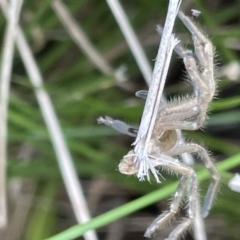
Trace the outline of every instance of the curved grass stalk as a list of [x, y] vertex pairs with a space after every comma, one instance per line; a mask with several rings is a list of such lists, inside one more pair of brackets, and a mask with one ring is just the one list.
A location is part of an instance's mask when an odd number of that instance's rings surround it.
[[121, 5], [118, 0], [107, 0], [107, 2], [118, 23], [121, 30], [124, 35], [127, 42], [133, 55], [144, 78], [147, 84], [150, 85], [150, 84], [152, 77], [152, 70], [148, 60], [147, 59], [143, 49], [136, 35], [133, 30], [125, 13]]
[[20, 12], [23, 0], [11, 0], [8, 10], [10, 16], [8, 22], [4, 38], [3, 47], [3, 52], [1, 65], [0, 82], [0, 143], [0, 227], [5, 227], [7, 224], [7, 212], [6, 189], [6, 174], [7, 152], [7, 129], [8, 107], [9, 93], [11, 77], [12, 70], [12, 66], [14, 54], [14, 44]]
[[[33, 55], [21, 30], [20, 27], [17, 27], [16, 42], [17, 46], [23, 62], [28, 73], [30, 79], [35, 89], [35, 93], [41, 109], [43, 117], [47, 126], [53, 146], [54, 147], [60, 169], [73, 209], [76, 218], [79, 223], [87, 222], [91, 218], [88, 209], [81, 185], [78, 178], [75, 168], [74, 168], [72, 159], [63, 136], [59, 122], [54, 109], [50, 98], [48, 94], [45, 90], [43, 84], [43, 79], [39, 70], [37, 64], [34, 59]], [[0, 4], [7, 19], [9, 17], [7, 9], [8, 9], [7, 0], [1, 0]], [[97, 237], [94, 231], [90, 231], [84, 234], [85, 239], [90, 240], [96, 240]]]
[[119, 82], [122, 82], [126, 80], [124, 74], [125, 69], [121, 67], [119, 68], [115, 71], [111, 65], [110, 64], [96, 49], [92, 44], [89, 39], [88, 37], [79, 24], [75, 20], [70, 13], [64, 3], [60, 0], [54, 0], [52, 4], [52, 7], [72, 39], [81, 50], [82, 50], [95, 66], [98, 69], [104, 74], [111, 76], [113, 75]]

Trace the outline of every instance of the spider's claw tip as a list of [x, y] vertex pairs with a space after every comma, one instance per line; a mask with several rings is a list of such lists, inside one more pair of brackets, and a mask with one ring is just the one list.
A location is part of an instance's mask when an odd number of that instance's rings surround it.
[[196, 9], [191, 9], [192, 15], [195, 17], [199, 17], [199, 16], [201, 13], [202, 12]]

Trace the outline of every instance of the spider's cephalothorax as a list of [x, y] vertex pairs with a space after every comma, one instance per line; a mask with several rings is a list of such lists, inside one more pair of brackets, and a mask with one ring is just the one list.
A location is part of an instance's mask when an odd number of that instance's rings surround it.
[[[214, 50], [211, 43], [199, 30], [191, 20], [180, 11], [178, 15], [181, 20], [191, 33], [194, 45], [195, 52], [185, 50], [179, 43], [174, 49], [177, 54], [182, 58], [194, 91], [194, 96], [179, 100], [178, 99], [170, 103], [162, 103], [159, 109], [152, 136], [148, 144], [147, 153], [148, 158], [146, 162], [150, 162], [149, 166], [141, 166], [136, 160], [134, 149], [127, 154], [119, 164], [119, 169], [121, 173], [129, 175], [136, 174], [140, 167], [147, 167], [152, 173], [154, 168], [161, 167], [182, 176], [177, 189], [172, 200], [169, 211], [165, 212], [155, 219], [145, 233], [145, 237], [150, 237], [167, 222], [171, 220], [180, 209], [180, 205], [185, 195], [185, 190], [187, 190], [188, 200], [188, 216], [172, 231], [167, 240], [174, 240], [179, 238], [179, 236], [191, 226], [196, 215], [198, 198], [198, 180], [195, 171], [190, 167], [179, 161], [176, 156], [186, 153], [197, 153], [211, 175], [211, 182], [204, 200], [201, 213], [203, 217], [207, 216], [212, 206], [213, 201], [217, 191], [220, 178], [214, 164], [205, 148], [195, 143], [183, 143], [180, 139], [180, 130], [188, 130], [193, 131], [202, 127], [205, 121], [208, 108], [215, 94], [216, 84], [214, 77]], [[138, 129], [130, 126], [118, 120], [114, 120], [109, 117], [101, 118], [97, 122], [110, 126], [123, 133], [133, 136], [137, 136]], [[148, 91], [140, 91], [135, 94], [142, 98], [146, 98]]]

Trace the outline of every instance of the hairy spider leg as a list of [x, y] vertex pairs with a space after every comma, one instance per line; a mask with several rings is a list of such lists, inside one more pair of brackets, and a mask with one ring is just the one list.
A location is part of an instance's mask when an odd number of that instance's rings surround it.
[[[197, 144], [193, 143], [189, 143], [185, 144], [177, 145], [175, 147], [170, 149], [166, 154], [173, 156], [180, 155], [185, 152], [194, 153], [198, 153], [205, 166], [209, 171], [212, 177], [211, 182], [206, 195], [202, 209], [202, 216], [205, 217], [207, 216], [212, 206], [214, 198], [217, 192], [220, 179], [219, 174], [214, 164], [208, 154], [206, 150], [201, 146]], [[155, 131], [159, 131], [156, 129], [160, 129], [163, 131], [172, 130], [172, 131], [182, 129], [177, 126], [175, 121], [174, 123], [174, 118], [181, 122], [187, 118], [194, 116], [194, 112], [190, 110], [196, 104], [192, 101], [180, 105], [175, 108], [174, 107], [168, 108], [160, 113], [165, 117], [160, 116], [160, 121], [156, 122]], [[170, 129], [169, 126], [169, 121], [171, 124]], [[185, 113], [189, 112], [189, 114]], [[179, 113], [176, 115], [174, 114]], [[178, 110], [179, 107], [179, 112]]]
[[200, 112], [196, 128], [201, 128], [205, 120], [208, 107], [214, 96], [216, 89], [216, 84], [214, 76], [214, 49], [212, 44], [199, 30], [189, 17], [186, 16], [183, 12], [179, 11], [178, 16], [191, 33], [192, 35], [196, 57], [193, 56], [193, 54], [184, 53], [182, 54], [186, 56], [182, 56], [188, 73], [194, 85], [195, 93], [199, 101], [198, 105], [200, 109]]
[[155, 219], [148, 228], [145, 233], [144, 236], [149, 238], [153, 236], [158, 229], [163, 227], [166, 223], [170, 222], [172, 218], [173, 218], [180, 208], [180, 205], [183, 198], [186, 184], [187, 184], [188, 178], [187, 176], [182, 176], [182, 177], [178, 185], [177, 191], [175, 193], [174, 197], [170, 206], [170, 210], [166, 212], [164, 212]]
[[181, 130], [185, 130], [194, 129], [195, 125], [196, 125], [194, 121], [188, 119], [196, 118], [199, 113], [197, 105], [197, 100], [194, 98], [190, 98], [180, 101], [174, 101], [161, 110], [157, 116], [156, 127], [157, 128], [164, 130], [174, 130], [178, 129]]
[[[216, 88], [216, 83], [214, 79], [214, 51], [213, 47], [211, 43], [198, 29], [189, 17], [186, 16], [183, 12], [179, 11], [178, 16], [191, 33], [194, 45], [195, 53], [195, 57], [192, 51], [184, 49], [180, 43], [174, 47], [174, 51], [183, 59], [185, 66], [190, 78], [193, 85], [196, 98], [194, 107], [196, 112], [198, 110], [198, 118], [196, 118], [196, 122], [191, 124], [187, 122], [176, 122], [176, 126], [179, 126], [179, 129], [190, 130], [194, 130], [198, 129], [202, 127], [206, 118], [206, 114], [210, 103], [214, 96]], [[158, 25], [157, 29], [158, 33], [162, 36], [162, 29]], [[173, 124], [168, 123], [170, 129]]]
[[220, 180], [220, 176], [214, 164], [205, 148], [195, 143], [188, 143], [184, 144], [178, 145], [175, 148], [170, 150], [169, 152], [165, 153], [166, 154], [173, 156], [179, 155], [186, 152], [192, 153], [196, 153], [199, 155], [205, 166], [208, 170], [211, 176], [211, 181], [207, 191], [207, 193], [204, 199], [204, 201], [202, 209], [202, 213], [201, 213], [203, 217], [207, 217], [211, 208], [213, 204], [214, 198], [215, 197], [217, 193]]
[[[190, 97], [191, 98], [181, 99], [180, 101], [177, 99], [169, 103], [163, 103], [163, 106], [160, 107], [157, 117], [156, 122], [155, 131], [156, 133], [156, 129], [169, 130], [175, 129], [188, 130], [196, 130], [196, 123], [187, 121], [183, 122], [183, 121], [198, 115], [199, 113], [198, 105], [198, 101], [196, 98]], [[140, 98], [144, 99], [147, 97], [148, 91], [146, 90], [139, 90], [141, 91], [137, 91], [135, 95]]]
[[191, 225], [196, 214], [196, 204], [198, 197], [198, 183], [197, 176], [195, 172], [192, 168], [185, 165], [173, 158], [164, 154], [160, 156], [157, 160], [155, 158], [154, 162], [155, 166], [159, 166], [171, 171], [172, 173], [177, 174], [183, 175], [180, 181], [176, 192], [171, 203], [169, 212], [164, 213], [155, 219], [145, 232], [144, 236], [148, 238], [152, 237], [158, 228], [160, 228], [167, 222], [171, 220], [180, 208], [180, 204], [183, 198], [185, 189], [189, 185], [185, 184], [190, 180], [190, 185], [188, 195], [189, 199], [188, 206], [188, 218], [184, 219], [180, 225], [169, 235], [168, 240], [175, 240], [188, 229]]

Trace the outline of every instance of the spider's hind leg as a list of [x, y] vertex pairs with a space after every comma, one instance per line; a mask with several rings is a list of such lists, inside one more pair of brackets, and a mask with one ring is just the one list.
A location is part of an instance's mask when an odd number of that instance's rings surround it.
[[167, 212], [162, 213], [161, 215], [156, 218], [148, 228], [145, 233], [144, 236], [148, 238], [150, 238], [155, 233], [158, 228], [162, 228], [160, 227], [163, 226], [167, 223], [171, 221], [171, 220], [178, 211], [180, 207], [180, 204], [184, 195], [185, 187], [187, 183], [189, 177], [183, 176], [180, 181], [178, 186], [177, 190], [174, 195], [173, 198], [172, 202], [170, 206], [170, 210]]
[[144, 235], [145, 237], [149, 238], [154, 235], [157, 229], [161, 227], [172, 219], [179, 210], [181, 202], [184, 196], [184, 193], [188, 182], [190, 179], [190, 185], [188, 193], [189, 197], [188, 214], [188, 218], [184, 219], [181, 224], [176, 227], [168, 237], [168, 240], [175, 240], [179, 238], [192, 224], [197, 210], [196, 208], [198, 195], [197, 190], [198, 192], [198, 183], [196, 174], [193, 169], [179, 162], [177, 162], [171, 157], [163, 155], [159, 161], [159, 166], [163, 166], [168, 169], [174, 173], [183, 175], [179, 183], [177, 190], [174, 195], [170, 208], [169, 212], [164, 213], [157, 217], [149, 227], [146, 231]]
[[220, 176], [206, 149], [199, 145], [195, 143], [188, 143], [184, 144], [181, 144], [171, 151], [168, 152], [169, 155], [173, 156], [188, 152], [189, 153], [198, 153], [205, 166], [208, 170], [211, 176], [211, 181], [207, 191], [207, 193], [204, 199], [204, 201], [201, 213], [203, 217], [207, 217], [209, 212], [212, 207], [214, 200], [215, 197], [217, 193], [220, 180]]

